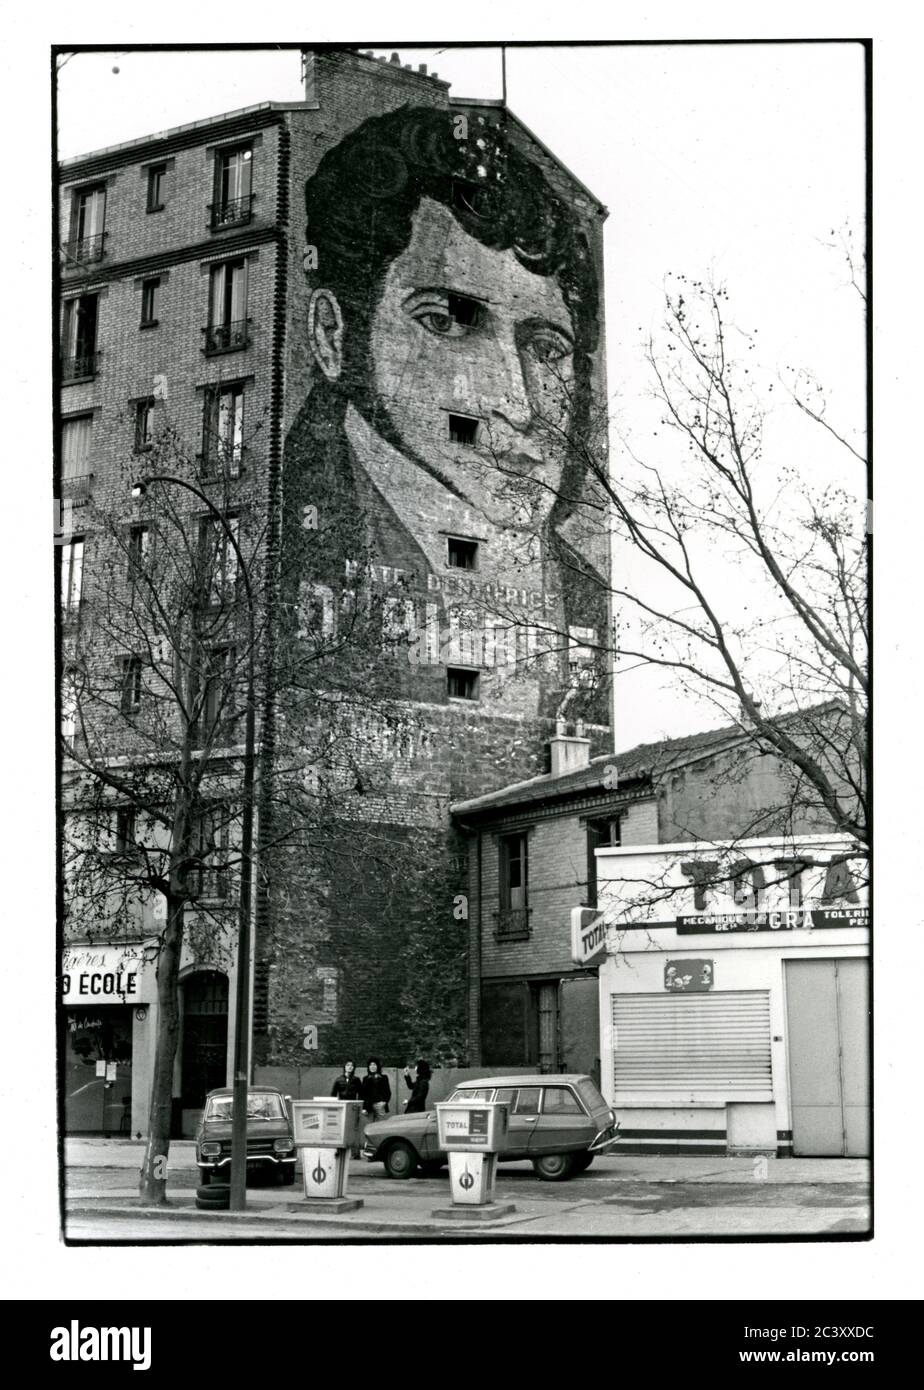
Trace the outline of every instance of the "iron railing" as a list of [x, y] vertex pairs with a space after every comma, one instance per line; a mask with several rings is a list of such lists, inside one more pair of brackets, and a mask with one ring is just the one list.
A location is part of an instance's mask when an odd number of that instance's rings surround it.
[[62, 378], [64, 382], [68, 382], [95, 377], [97, 373], [100, 353], [96, 351], [77, 354], [73, 356], [65, 356], [62, 361]]
[[213, 203], [208, 205], [210, 216], [210, 225], [212, 230], [216, 230], [248, 223], [252, 216], [253, 193], [240, 198]]
[[243, 349], [249, 344], [249, 317], [228, 323], [206, 325], [202, 330], [205, 335], [205, 343], [204, 352], [209, 355]]
[[530, 916], [532, 909], [528, 908], [502, 909], [494, 912], [495, 934], [498, 940], [524, 940], [530, 937]]
[[73, 239], [63, 245], [64, 254], [67, 260], [71, 265], [84, 265], [100, 261], [105, 256], [106, 231], [92, 236]]

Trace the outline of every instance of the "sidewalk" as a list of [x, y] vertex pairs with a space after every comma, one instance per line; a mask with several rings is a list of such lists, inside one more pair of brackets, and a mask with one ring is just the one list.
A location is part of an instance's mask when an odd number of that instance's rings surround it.
[[527, 1163], [503, 1165], [499, 1171], [496, 1200], [514, 1203], [516, 1210], [491, 1222], [439, 1219], [432, 1211], [449, 1205], [448, 1178], [389, 1181], [379, 1165], [357, 1161], [351, 1166], [349, 1194], [365, 1201], [361, 1210], [338, 1214], [310, 1207], [302, 1192], [300, 1171], [294, 1188], [248, 1188], [246, 1212], [200, 1212], [195, 1206], [194, 1146], [187, 1140], [171, 1145], [170, 1163], [178, 1182], [168, 1186], [167, 1207], [142, 1206], [135, 1183], [144, 1145], [132, 1140], [67, 1140], [68, 1233], [78, 1238], [122, 1226], [141, 1238], [157, 1238], [172, 1227], [172, 1239], [341, 1239], [345, 1236], [382, 1238], [498, 1235], [536, 1239], [546, 1235], [682, 1236], [686, 1234], [793, 1235], [865, 1230], [869, 1175], [867, 1159], [767, 1159], [678, 1156], [605, 1156], [583, 1177], [555, 1185], [538, 1181]]

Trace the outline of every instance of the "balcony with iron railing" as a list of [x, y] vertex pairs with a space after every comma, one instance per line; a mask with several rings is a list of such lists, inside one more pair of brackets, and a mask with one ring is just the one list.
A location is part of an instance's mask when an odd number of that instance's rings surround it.
[[95, 378], [98, 372], [100, 355], [99, 351], [77, 353], [72, 356], [65, 356], [62, 360], [62, 380], [66, 383]]
[[94, 474], [91, 472], [77, 474], [66, 474], [61, 478], [62, 497], [70, 501], [78, 502], [87, 500], [91, 496]]
[[211, 231], [244, 225], [250, 222], [252, 215], [253, 194], [249, 194], [243, 197], [208, 204]]
[[532, 909], [527, 907], [501, 909], [493, 913], [496, 940], [511, 941], [527, 940], [530, 936], [530, 917]]
[[208, 356], [241, 350], [250, 345], [249, 330], [250, 318], [218, 324], [206, 325], [202, 330], [205, 335], [204, 353]]
[[65, 270], [101, 261], [105, 254], [105, 242], [108, 234], [104, 231], [95, 235], [71, 239], [62, 246], [65, 262]]

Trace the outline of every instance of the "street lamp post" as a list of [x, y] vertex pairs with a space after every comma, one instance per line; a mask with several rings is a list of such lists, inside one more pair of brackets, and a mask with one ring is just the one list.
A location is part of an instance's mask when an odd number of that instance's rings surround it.
[[240, 891], [238, 929], [233, 1074], [233, 1104], [231, 1154], [230, 1209], [240, 1211], [246, 1209], [247, 1122], [250, 1038], [250, 1010], [249, 967], [252, 939], [251, 922], [254, 776], [255, 758], [255, 609], [249, 572], [233, 529], [224, 515], [202, 491], [184, 479], [169, 475], [153, 475], [143, 479], [132, 488], [133, 497], [142, 498], [149, 483], [163, 483], [177, 485], [194, 495], [216, 519], [233, 547], [246, 592], [248, 619], [247, 691], [243, 780]]

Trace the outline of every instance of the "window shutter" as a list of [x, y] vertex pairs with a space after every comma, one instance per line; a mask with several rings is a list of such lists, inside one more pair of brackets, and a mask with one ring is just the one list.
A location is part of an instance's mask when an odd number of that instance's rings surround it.
[[614, 1027], [614, 1091], [640, 1093], [682, 1104], [686, 1101], [745, 1098], [756, 1101], [772, 1099], [770, 1008], [768, 991], [728, 991], [705, 994], [612, 996], [612, 1016]]

